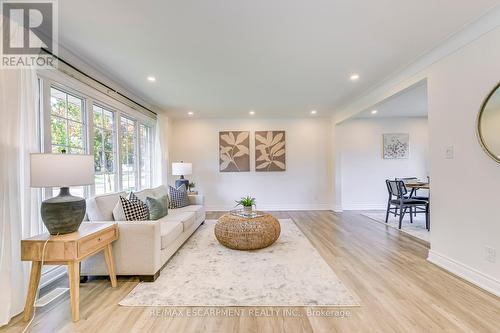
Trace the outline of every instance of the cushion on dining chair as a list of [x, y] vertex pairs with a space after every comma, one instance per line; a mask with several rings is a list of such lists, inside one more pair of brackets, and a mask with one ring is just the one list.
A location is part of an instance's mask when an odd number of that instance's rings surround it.
[[[411, 198], [413, 199], [403, 199], [402, 201], [403, 205], [427, 205], [428, 203], [428, 202], [424, 200], [419, 200], [415, 199]], [[402, 202], [399, 200], [391, 200], [391, 203], [397, 205], [398, 205]]]

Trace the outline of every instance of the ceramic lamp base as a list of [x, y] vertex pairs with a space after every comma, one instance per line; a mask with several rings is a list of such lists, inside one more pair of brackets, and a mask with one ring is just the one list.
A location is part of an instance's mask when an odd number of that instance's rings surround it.
[[41, 216], [44, 223], [51, 235], [61, 234], [65, 234], [77, 231], [84, 218], [86, 210], [86, 203], [85, 199], [71, 195], [68, 187], [62, 187], [58, 196], [49, 199], [42, 202], [41, 209]]
[[175, 187], [178, 188], [183, 184], [185, 185], [187, 191], [188, 189], [189, 180], [182, 178], [181, 179], [177, 179], [175, 182]]

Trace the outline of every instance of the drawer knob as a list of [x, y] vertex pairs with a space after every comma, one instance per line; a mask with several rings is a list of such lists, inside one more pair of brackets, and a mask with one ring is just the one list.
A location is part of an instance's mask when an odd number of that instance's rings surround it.
[[98, 241], [100, 242], [101, 241], [101, 237], [98, 237]]

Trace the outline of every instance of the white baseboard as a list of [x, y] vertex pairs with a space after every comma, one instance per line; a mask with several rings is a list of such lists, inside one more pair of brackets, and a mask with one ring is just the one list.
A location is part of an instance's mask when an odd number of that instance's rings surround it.
[[60, 265], [62, 266], [48, 266], [51, 268], [46, 271], [42, 273], [40, 281], [39, 288], [42, 288], [48, 285], [54, 281], [58, 279], [67, 273], [67, 269], [65, 265]]
[[56, 287], [48, 293], [42, 297], [38, 298], [35, 303], [35, 307], [43, 307], [49, 304], [53, 301], [64, 295], [69, 292], [69, 288]]
[[496, 295], [496, 296], [500, 296], [500, 281], [475, 269], [463, 264], [448, 257], [430, 250], [427, 260], [440, 267], [466, 280], [479, 287]]
[[[269, 211], [290, 211], [313, 210], [332, 210], [331, 204], [276, 204], [274, 205], [258, 205], [257, 208], [258, 210]], [[233, 206], [227, 205], [205, 205], [206, 211], [227, 211], [235, 208], [233, 204]]]
[[343, 208], [341, 204], [340, 204], [335, 203], [331, 204], [331, 209], [333, 212], [340, 213], [343, 211]]

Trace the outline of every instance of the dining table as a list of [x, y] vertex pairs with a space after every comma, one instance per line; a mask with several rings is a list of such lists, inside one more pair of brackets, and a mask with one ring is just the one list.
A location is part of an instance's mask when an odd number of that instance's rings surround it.
[[428, 182], [407, 182], [405, 185], [406, 187], [416, 191], [416, 190], [421, 189], [431, 190], [430, 189], [430, 183]]

